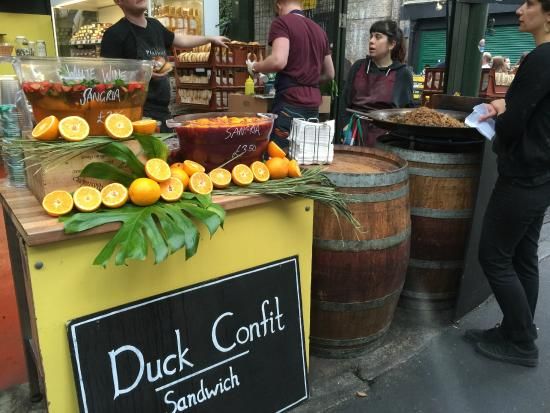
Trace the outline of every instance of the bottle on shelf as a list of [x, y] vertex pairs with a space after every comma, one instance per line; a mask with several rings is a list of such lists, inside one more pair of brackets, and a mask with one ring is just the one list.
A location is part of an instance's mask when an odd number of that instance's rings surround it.
[[183, 11], [183, 30], [184, 34], [195, 34], [190, 31], [190, 24], [189, 13], [189, 9], [184, 8]]
[[184, 24], [184, 20], [183, 11], [181, 7], [178, 7], [176, 11], [176, 29], [179, 33], [184, 34], [183, 32]]
[[169, 30], [174, 31], [177, 27], [177, 23], [176, 8], [177, 7], [173, 6], [171, 8], [170, 6], [169, 23]]
[[197, 35], [199, 33], [197, 32], [198, 24], [195, 15], [195, 9], [189, 9], [189, 34]]
[[36, 56], [42, 57], [46, 57], [47, 55], [46, 44], [44, 40], [37, 40], [36, 47]]
[[255, 94], [254, 85], [254, 81], [250, 75], [245, 82], [245, 90], [244, 94], [247, 95], [253, 95]]

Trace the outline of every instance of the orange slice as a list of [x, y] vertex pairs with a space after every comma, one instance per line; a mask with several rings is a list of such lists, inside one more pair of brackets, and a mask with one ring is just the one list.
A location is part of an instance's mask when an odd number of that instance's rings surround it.
[[145, 166], [145, 170], [146, 174], [149, 178], [154, 180], [158, 182], [164, 182], [170, 179], [171, 175], [171, 170], [168, 164], [163, 160], [159, 158], [152, 158], [147, 161]]
[[290, 160], [288, 166], [288, 176], [294, 178], [300, 177], [302, 176], [300, 168], [296, 160]]
[[227, 170], [223, 168], [217, 168], [210, 171], [209, 175], [213, 183], [213, 186], [218, 189], [222, 189], [227, 187], [230, 185], [232, 177], [231, 173]]
[[189, 187], [190, 191], [197, 194], [201, 194], [205, 195], [211, 193], [213, 189], [213, 184], [211, 179], [206, 173], [202, 172], [195, 172], [190, 178], [189, 183]]
[[84, 118], [77, 116], [70, 116], [62, 119], [59, 123], [58, 127], [60, 135], [66, 140], [75, 142], [77, 141], [81, 141], [88, 137], [90, 129], [88, 123]]
[[243, 164], [238, 164], [233, 168], [231, 173], [234, 183], [240, 186], [246, 186], [252, 183], [254, 179], [254, 176], [252, 171], [247, 165]]
[[164, 182], [160, 183], [161, 195], [162, 199], [169, 202], [176, 201], [180, 199], [184, 191], [184, 186], [181, 180], [173, 177], [168, 180]]
[[127, 138], [131, 136], [133, 132], [133, 126], [131, 120], [123, 114], [111, 113], [105, 120], [105, 129], [107, 133], [111, 138], [116, 139], [123, 139]]
[[128, 192], [127, 188], [123, 185], [119, 183], [111, 183], [104, 187], [101, 191], [101, 197], [103, 205], [110, 208], [118, 208], [122, 206], [127, 202], [128, 198]]
[[74, 203], [73, 198], [69, 192], [60, 190], [56, 190], [49, 193], [45, 196], [42, 202], [42, 206], [47, 213], [51, 216], [55, 217], [67, 214], [72, 210]]
[[128, 192], [130, 200], [136, 205], [141, 206], [146, 206], [151, 205], [158, 201], [161, 194], [161, 190], [159, 184], [155, 181], [149, 178], [136, 178], [131, 184]]
[[205, 172], [205, 168], [201, 165], [198, 163], [191, 160], [185, 160], [183, 163], [183, 168], [189, 177], [191, 177], [194, 173], [199, 172]]
[[280, 148], [274, 141], [270, 141], [267, 148], [268, 155], [271, 157], [275, 157], [282, 158], [286, 157], [286, 154], [283, 149]]
[[280, 179], [288, 177], [288, 164], [283, 158], [273, 157], [265, 162], [266, 165], [269, 170], [271, 179]]
[[136, 121], [132, 122], [133, 130], [134, 132], [149, 135], [155, 133], [157, 125], [157, 121], [152, 119], [143, 119]]
[[89, 186], [82, 186], [77, 189], [73, 194], [73, 198], [74, 204], [77, 209], [82, 212], [92, 212], [98, 209], [101, 205], [102, 199], [100, 191], [93, 187]]
[[38, 140], [47, 141], [56, 140], [59, 136], [59, 131], [58, 129], [59, 125], [59, 121], [54, 115], [50, 115], [43, 119], [36, 125], [32, 131], [32, 137]]
[[171, 173], [171, 177], [173, 177], [179, 179], [183, 184], [185, 190], [188, 186], [189, 181], [189, 177], [185, 171], [180, 167], [174, 165], [182, 165], [180, 164], [174, 164], [170, 166]]
[[256, 161], [252, 163], [251, 168], [252, 171], [254, 176], [254, 180], [257, 182], [265, 182], [269, 180], [270, 178], [270, 174], [269, 170], [266, 165], [262, 162], [258, 161]]

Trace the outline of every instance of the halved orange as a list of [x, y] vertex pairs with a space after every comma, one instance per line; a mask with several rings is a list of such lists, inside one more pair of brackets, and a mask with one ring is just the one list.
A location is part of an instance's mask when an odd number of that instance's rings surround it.
[[73, 198], [74, 204], [77, 209], [82, 212], [92, 212], [96, 210], [101, 206], [102, 200], [101, 194], [99, 190], [93, 187], [89, 186], [82, 186], [77, 189], [73, 194]]
[[270, 178], [270, 174], [269, 170], [265, 164], [260, 161], [256, 161], [252, 163], [251, 167], [250, 167], [252, 171], [254, 176], [254, 180], [257, 182], [265, 182], [269, 180]]
[[136, 121], [132, 122], [133, 130], [134, 132], [149, 135], [155, 133], [157, 125], [157, 121], [153, 119], [143, 119]]
[[59, 121], [54, 115], [50, 115], [41, 120], [34, 128], [32, 131], [32, 137], [38, 140], [47, 141], [56, 140], [59, 136]]
[[164, 182], [169, 180], [172, 173], [169, 165], [163, 160], [159, 158], [152, 158], [147, 161], [145, 165], [145, 170], [146, 174], [149, 178], [154, 180], [158, 182]]
[[183, 184], [185, 190], [188, 186], [189, 181], [189, 177], [186, 172], [181, 168], [173, 165], [182, 165], [180, 164], [174, 164], [170, 166], [171, 173], [171, 177], [173, 177], [179, 179]]
[[206, 173], [202, 172], [195, 172], [190, 178], [189, 183], [189, 187], [190, 191], [197, 194], [201, 194], [205, 195], [211, 193], [213, 189], [213, 184], [211, 179]]
[[74, 203], [73, 198], [69, 192], [61, 190], [57, 190], [49, 193], [44, 197], [42, 202], [42, 206], [47, 213], [51, 216], [55, 217], [67, 214], [72, 210]]
[[288, 166], [288, 176], [293, 178], [300, 177], [302, 176], [300, 168], [296, 160], [290, 160]]
[[133, 126], [131, 120], [123, 114], [111, 113], [105, 120], [105, 129], [107, 133], [111, 138], [116, 139], [123, 139], [127, 138], [131, 136], [133, 132]]
[[180, 199], [184, 191], [184, 187], [182, 181], [179, 179], [173, 177], [168, 180], [164, 182], [160, 183], [161, 194], [161, 198], [166, 201], [170, 202], [172, 201], [176, 201]]
[[271, 179], [280, 179], [288, 177], [288, 165], [289, 163], [282, 158], [273, 157], [265, 162], [266, 165], [269, 170]]
[[231, 173], [234, 183], [240, 186], [246, 186], [252, 183], [254, 179], [254, 176], [252, 171], [247, 165], [243, 164], [239, 164], [234, 167], [233, 168]]
[[267, 148], [268, 155], [271, 157], [275, 157], [282, 158], [286, 157], [286, 154], [283, 149], [280, 148], [274, 141], [270, 141]]
[[149, 178], [136, 178], [131, 184], [128, 192], [130, 200], [136, 205], [141, 206], [147, 206], [153, 204], [159, 200], [161, 193], [159, 184], [155, 181]]
[[69, 116], [62, 119], [59, 123], [58, 127], [60, 135], [67, 141], [81, 141], [88, 137], [90, 129], [88, 123], [84, 118], [77, 116]]
[[201, 172], [205, 172], [205, 168], [201, 165], [198, 163], [191, 160], [185, 160], [183, 163], [183, 168], [186, 173], [190, 178], [194, 173]]
[[218, 189], [222, 189], [227, 187], [230, 185], [232, 177], [231, 172], [223, 168], [216, 168], [210, 171], [209, 175], [213, 183], [213, 186]]
[[128, 189], [123, 185], [119, 183], [111, 183], [104, 187], [101, 191], [101, 197], [103, 205], [110, 208], [118, 208], [122, 206], [127, 202], [128, 198]]

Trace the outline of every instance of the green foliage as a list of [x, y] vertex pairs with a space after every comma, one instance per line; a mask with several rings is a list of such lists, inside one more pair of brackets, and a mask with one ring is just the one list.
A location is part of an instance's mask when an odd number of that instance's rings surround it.
[[159, 202], [147, 207], [139, 207], [131, 204], [127, 204], [119, 209], [104, 209], [91, 213], [77, 213], [61, 219], [64, 224], [65, 232], [69, 234], [80, 232], [109, 223], [121, 222], [122, 226], [95, 258], [94, 265], [106, 266], [111, 258], [115, 254], [115, 265], [125, 265], [128, 259], [143, 260], [147, 257], [149, 247], [153, 251], [155, 264], [162, 262], [169, 256], [180, 249], [185, 248], [186, 260], [196, 253], [200, 239], [200, 235], [194, 221], [198, 221], [206, 226], [211, 236], [222, 226], [225, 218], [225, 211], [218, 205], [212, 203], [211, 197], [186, 193], [184, 198], [174, 203]]

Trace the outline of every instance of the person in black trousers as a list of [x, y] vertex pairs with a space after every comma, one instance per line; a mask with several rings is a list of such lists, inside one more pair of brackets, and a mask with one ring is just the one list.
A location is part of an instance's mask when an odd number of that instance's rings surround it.
[[524, 59], [504, 99], [496, 100], [486, 105], [488, 112], [481, 120], [496, 116], [496, 136], [492, 146], [497, 158], [499, 176], [485, 214], [479, 249], [479, 260], [503, 314], [502, 322], [490, 330], [466, 330], [465, 338], [475, 343], [477, 352], [489, 358], [530, 367], [538, 365], [537, 330], [534, 320], [539, 288], [538, 243], [545, 212], [550, 202], [550, 0], [526, 0], [516, 12], [519, 18], [519, 30], [533, 35], [537, 47]]

